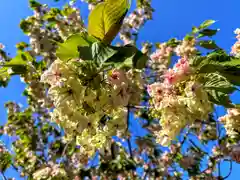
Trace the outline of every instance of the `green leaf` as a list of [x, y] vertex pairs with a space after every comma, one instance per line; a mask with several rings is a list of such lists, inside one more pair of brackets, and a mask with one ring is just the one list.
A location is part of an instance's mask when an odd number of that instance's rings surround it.
[[235, 86], [230, 83], [225, 77], [217, 73], [210, 73], [211, 74], [207, 74], [205, 77], [206, 82], [204, 84], [204, 88], [207, 89], [211, 89], [222, 92], [226, 94], [228, 94], [232, 93], [236, 90]]
[[93, 38], [87, 36], [82, 33], [78, 33], [80, 34], [75, 34], [68, 37], [64, 43], [60, 43], [58, 44], [59, 46], [56, 52], [57, 57], [62, 60], [65, 61], [66, 61], [73, 58], [78, 58], [81, 56], [78, 54], [83, 52], [79, 52], [79, 47], [90, 47], [93, 41]]
[[122, 24], [124, 18], [127, 12], [129, 7], [129, 3], [128, 0], [106, 0], [106, 1], [97, 5], [94, 10], [90, 13], [88, 21], [89, 25], [88, 26], [88, 33], [108, 44], [110, 44], [115, 37], [119, 31]]
[[226, 66], [231, 67], [240, 67], [240, 58], [236, 58], [236, 57], [229, 56], [228, 61], [225, 61], [220, 64]]
[[17, 44], [16, 43], [16, 47], [17, 49], [22, 51], [29, 46], [28, 44], [24, 42], [21, 42]]
[[[20, 74], [24, 74], [26, 72], [27, 68], [27, 62], [29, 62], [33, 61], [33, 59], [31, 55], [27, 52], [25, 52], [19, 51], [15, 57], [8, 62], [4, 63], [6, 64], [1, 65], [2, 67], [0, 69], [0, 79], [3, 79], [11, 77], [9, 76], [11, 75]], [[12, 72], [10, 75], [8, 71], [10, 67], [11, 68]]]
[[25, 34], [30, 32], [30, 28], [33, 22], [32, 22], [29, 20], [21, 20], [19, 25], [22, 30]]
[[93, 43], [91, 48], [92, 52], [92, 56], [94, 61], [98, 63], [97, 64], [101, 65], [105, 62], [115, 54], [117, 53], [117, 50], [115, 50], [109, 46], [106, 45], [100, 42], [96, 42], [94, 43]]
[[177, 47], [181, 42], [182, 41], [180, 41], [175, 38], [171, 38], [167, 43], [166, 41], [166, 45], [173, 48]]
[[104, 20], [103, 14], [105, 6], [105, 3], [99, 3], [89, 15], [88, 22], [89, 22], [88, 29], [88, 33], [92, 35], [101, 40], [103, 40], [105, 35]]
[[61, 10], [57, 8], [51, 8], [43, 17], [44, 20], [51, 21], [56, 21], [56, 17], [61, 14]]
[[4, 50], [0, 49], [0, 58], [4, 59], [5, 60], [9, 59], [8, 58], [7, 54]]
[[229, 94], [233, 93], [236, 89], [225, 77], [219, 74], [215, 73], [210, 73], [212, 74], [208, 74], [205, 78], [206, 82], [205, 81], [204, 87], [208, 93], [209, 95], [210, 101], [216, 104], [225, 106], [226, 107], [230, 107], [234, 106], [230, 103]]
[[198, 28], [195, 26], [193, 26], [192, 29], [192, 33], [195, 34], [199, 32], [200, 31], [199, 28]]
[[215, 20], [208, 20], [204, 21], [201, 25], [200, 23], [199, 29], [204, 29], [208, 27], [216, 22]]
[[240, 74], [230, 73], [223, 73], [225, 72], [221, 73], [227, 80], [236, 86], [240, 86], [240, 77], [239, 79], [240, 75]]
[[199, 43], [198, 44], [202, 47], [206, 49], [218, 49], [219, 48], [213, 40], [202, 40], [204, 41], [199, 41]]
[[127, 45], [123, 47], [115, 47], [118, 51], [114, 56], [107, 61], [108, 62], [112, 62], [116, 64], [117, 66], [121, 66], [121, 62], [124, 67], [124, 63], [126, 65], [132, 65], [132, 68], [141, 69], [145, 68], [148, 57], [140, 51], [135, 47], [130, 45]]
[[211, 89], [213, 90], [209, 90], [207, 91], [209, 96], [209, 100], [215, 104], [225, 106], [223, 107], [229, 108], [233, 108], [234, 106], [235, 105], [231, 104], [230, 100], [229, 95], [226, 94], [222, 92], [218, 91]]
[[144, 0], [137, 0], [137, 7], [142, 7], [143, 4], [144, 6]]
[[211, 29], [205, 29], [201, 31], [200, 30], [198, 37], [199, 38], [206, 36], [211, 37], [215, 35], [219, 30], [220, 29], [215, 30]]
[[35, 0], [29, 0], [29, 6], [34, 9], [36, 9], [42, 6], [40, 3]]
[[146, 67], [146, 62], [147, 64], [148, 57], [140, 51], [138, 49], [134, 57], [133, 58], [133, 68], [140, 69], [142, 69]]

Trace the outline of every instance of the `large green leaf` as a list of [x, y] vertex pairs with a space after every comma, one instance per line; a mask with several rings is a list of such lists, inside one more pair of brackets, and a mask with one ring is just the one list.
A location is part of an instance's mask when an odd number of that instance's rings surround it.
[[92, 57], [95, 62], [97, 62], [98, 65], [102, 65], [105, 62], [115, 54], [117, 53], [117, 50], [114, 49], [109, 46], [106, 45], [100, 42], [96, 42], [94, 43], [93, 43], [91, 48], [92, 52]]
[[10, 67], [12, 71], [12, 75], [17, 74], [22, 74], [26, 72], [27, 68], [27, 63], [33, 61], [33, 59], [31, 55], [27, 52], [18, 51], [17, 56], [12, 59], [8, 62], [4, 63], [6, 64], [1, 65], [2, 67], [0, 69], [0, 76], [1, 78], [5, 78], [9, 77], [10, 73], [9, 75], [8, 71]]
[[204, 84], [205, 89], [211, 90], [209, 89], [211, 89], [222, 92], [228, 94], [229, 94], [236, 90], [235, 86], [228, 81], [225, 77], [217, 73], [209, 73], [211, 74], [207, 74], [205, 77], [206, 82]]
[[240, 58], [232, 57], [230, 56], [228, 61], [225, 61], [220, 64], [228, 67], [240, 67]]
[[59, 46], [56, 52], [57, 57], [62, 60], [65, 61], [66, 61], [73, 58], [79, 58], [81, 53], [85, 53], [83, 52], [85, 51], [79, 52], [79, 47], [89, 47], [95, 40], [95, 38], [91, 37], [88, 36], [82, 33], [78, 33], [80, 34], [75, 34], [68, 37], [64, 43], [60, 43], [58, 44]]
[[231, 74], [240, 70], [240, 59], [230, 56], [223, 50], [222, 49], [218, 49], [210, 53], [206, 56], [197, 56], [191, 59], [190, 60], [190, 65], [199, 70], [197, 71], [200, 73], [207, 73], [220, 72], [226, 74], [230, 73]]
[[231, 83], [223, 76], [217, 73], [209, 73], [211, 74], [207, 74], [205, 78], [204, 88], [205, 88], [209, 95], [210, 101], [216, 104], [225, 106], [226, 107], [233, 107], [233, 106], [230, 101], [229, 96], [229, 94], [233, 93], [236, 89], [236, 87]]
[[213, 103], [219, 105], [221, 105], [227, 108], [233, 108], [234, 106], [230, 101], [229, 95], [226, 94], [222, 92], [214, 90], [214, 89], [210, 90], [207, 91], [209, 96], [209, 100]]
[[146, 63], [148, 59], [149, 58], [135, 47], [134, 46], [126, 45], [128, 46], [120, 47], [114, 47], [119, 51], [114, 56], [107, 61], [108, 62], [112, 62], [118, 65], [119, 66], [131, 66], [132, 68], [141, 69], [145, 68], [146, 67]]
[[88, 21], [88, 33], [108, 44], [112, 43], [111, 42], [115, 37], [119, 31], [124, 18], [127, 12], [129, 7], [129, 3], [128, 0], [106, 0], [106, 1], [97, 5], [94, 10], [90, 13]]
[[88, 22], [88, 33], [102, 40], [103, 40], [105, 36], [104, 19], [103, 12], [104, 14], [105, 3], [99, 3], [95, 8], [89, 15]]
[[236, 86], [240, 86], [240, 77], [239, 79], [240, 75], [240, 71], [239, 69], [238, 73], [233, 73], [235, 72], [229, 73], [223, 73], [225, 72], [221, 73], [229, 82], [230, 82]]

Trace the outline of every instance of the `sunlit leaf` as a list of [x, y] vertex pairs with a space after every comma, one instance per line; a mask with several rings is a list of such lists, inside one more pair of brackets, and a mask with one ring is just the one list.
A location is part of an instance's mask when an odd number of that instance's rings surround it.
[[229, 94], [236, 90], [235, 86], [230, 83], [225, 77], [217, 73], [209, 73], [211, 74], [207, 74], [205, 78], [206, 80], [206, 82], [204, 84], [204, 88], [209, 89], [213, 89], [217, 91], [223, 92], [224, 93]]
[[129, 3], [128, 0], [108, 0], [104, 2], [97, 5], [94, 10], [90, 13], [88, 21], [88, 33], [108, 44], [112, 43], [111, 42], [115, 37], [119, 31], [123, 20], [127, 12], [129, 7]]
[[215, 20], [207, 20], [203, 22], [199, 27], [201, 29], [207, 28], [208, 27], [216, 22]]
[[82, 34], [78, 33], [80, 34], [75, 34], [67, 38], [65, 42], [63, 43], [59, 43], [58, 46], [59, 46], [56, 52], [57, 57], [62, 60], [65, 61], [66, 61], [73, 58], [79, 58], [80, 56], [79, 48], [77, 47], [88, 47], [92, 44], [94, 39], [92, 37], [88, 37], [87, 35], [80, 33]]

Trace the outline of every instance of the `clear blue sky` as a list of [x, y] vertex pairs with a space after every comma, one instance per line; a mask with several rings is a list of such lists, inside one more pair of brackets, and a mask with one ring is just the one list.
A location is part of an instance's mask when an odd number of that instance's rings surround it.
[[[225, 49], [229, 51], [232, 44], [234, 44], [235, 40], [233, 32], [237, 27], [240, 27], [239, 14], [240, 0], [203, 0], [199, 1], [189, 0], [153, 0], [153, 6], [156, 10], [153, 17], [154, 21], [149, 22], [142, 31], [139, 38], [141, 40], [147, 40], [153, 42], [163, 42], [173, 37], [182, 38], [186, 33], [190, 32], [193, 25], [198, 25], [206, 19], [212, 19], [217, 20], [217, 23], [213, 26], [221, 30], [215, 38], [218, 44]], [[15, 43], [22, 41], [27, 41], [27, 37], [23, 35], [18, 26], [21, 19], [32, 14], [28, 7], [28, 0], [1, 0], [0, 11], [0, 42], [6, 45], [6, 50], [13, 55], [15, 54]], [[18, 77], [14, 77], [11, 81], [7, 89], [0, 89], [0, 124], [3, 124], [6, 120], [6, 113], [4, 107], [4, 102], [12, 100], [26, 105], [26, 100], [21, 94], [24, 88], [24, 84], [20, 82]], [[238, 175], [238, 169], [240, 172], [240, 165], [234, 164], [233, 171], [229, 179], [234, 180], [240, 179]], [[52, 0], [41, 0], [40, 2], [50, 3], [51, 5], [60, 6], [62, 3], [53, 3]], [[233, 97], [234, 101], [240, 103], [240, 96], [235, 94]], [[84, 6], [83, 14], [85, 19], [87, 18], [86, 9]], [[222, 166], [223, 171], [227, 173], [228, 169], [228, 166]], [[12, 171], [8, 171], [7, 175], [12, 176]], [[19, 180], [19, 177], [15, 178]]]

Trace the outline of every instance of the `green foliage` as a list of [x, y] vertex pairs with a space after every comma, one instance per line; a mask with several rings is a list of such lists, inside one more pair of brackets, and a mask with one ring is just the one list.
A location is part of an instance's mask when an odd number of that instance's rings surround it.
[[83, 48], [90, 47], [91, 44], [95, 41], [96, 41], [95, 38], [92, 37], [82, 33], [80, 34], [76, 34], [72, 35], [66, 39], [64, 43], [58, 43], [58, 48], [56, 52], [57, 57], [62, 60], [65, 61], [70, 60], [68, 59], [79, 58], [80, 56], [84, 56], [84, 54], [80, 54], [85, 52], [83, 51], [79, 52], [79, 48]]
[[197, 73], [202, 74], [204, 83], [204, 87], [205, 87], [210, 97], [212, 102], [227, 107], [231, 107], [233, 106], [229, 100], [229, 94], [233, 93], [236, 89], [237, 90], [236, 86], [238, 86], [240, 82], [239, 81], [237, 77], [238, 77], [240, 70], [240, 60], [237, 58], [227, 55], [226, 52], [220, 49], [217, 49], [205, 56], [198, 56], [192, 59], [191, 60], [190, 64], [197, 69]]
[[207, 29], [203, 29], [203, 30], [199, 32], [198, 38], [200, 38], [206, 36], [211, 37], [215, 35], [219, 30]]
[[4, 147], [0, 147], [2, 151], [0, 153], [0, 171], [3, 172], [7, 170], [11, 165], [12, 161], [11, 155], [8, 151], [4, 151], [2, 148]]
[[19, 42], [21, 43], [16, 44], [16, 48], [20, 51], [22, 51], [26, 48], [30, 46], [28, 44], [24, 42]]
[[128, 10], [129, 6], [128, 0], [108, 0], [104, 2], [97, 5], [94, 10], [90, 13], [88, 21], [88, 33], [99, 39], [105, 43], [110, 44], [115, 37], [119, 31], [123, 20]]
[[217, 73], [209, 73], [211, 74], [207, 74], [205, 77], [206, 83], [205, 81], [204, 87], [207, 89], [214, 89], [214, 90], [222, 92], [226, 94], [230, 94], [236, 90], [236, 87], [232, 84], [223, 76]]
[[141, 69], [145, 68], [148, 57], [145, 55], [135, 47], [130, 45], [127, 45], [123, 47], [116, 47], [104, 44], [104, 43], [96, 41], [96, 39], [88, 36], [84, 34], [76, 34], [69, 37], [64, 43], [60, 43], [56, 53], [57, 57], [62, 60], [65, 61], [76, 58], [79, 58], [83, 60], [92, 60], [100, 66], [101, 66], [105, 63], [107, 65], [111, 64], [117, 67], [132, 67], [137, 69]]
[[101, 66], [104, 63], [114, 55], [118, 52], [117, 51], [110, 47], [106, 45], [101, 43], [102, 42], [96, 42], [94, 43], [93, 43], [91, 47], [92, 55], [93, 60], [99, 65]]
[[216, 22], [215, 20], [208, 20], [204, 21], [201, 25], [200, 23], [199, 29], [204, 29], [208, 27]]
[[30, 28], [32, 24], [31, 19], [29, 20], [21, 20], [20, 24], [19, 25], [23, 32], [26, 34], [30, 32]]
[[[219, 31], [207, 28], [216, 21], [207, 20], [198, 27], [193, 27], [192, 33], [186, 36], [184, 40], [196, 40], [197, 45], [211, 51], [206, 55], [201, 55], [200, 51], [188, 54], [192, 69], [176, 82], [176, 88], [181, 82], [183, 87], [175, 89], [174, 84], [171, 88], [173, 98], [183, 97], [185, 102], [181, 104], [177, 101], [168, 102], [166, 110], [159, 110], [150, 104], [146, 86], [153, 83], [153, 78], [147, 73], [141, 76], [149, 57], [141, 52], [137, 47], [130, 45], [119, 47], [109, 45], [118, 33], [123, 20], [130, 6], [128, 0], [105, 0], [102, 4], [95, 0], [87, 1], [95, 4], [99, 3], [91, 13], [89, 17], [88, 33], [75, 33], [82, 31], [81, 23], [77, 25], [72, 20], [72, 16], [76, 10], [67, 4], [63, 9], [53, 8], [46, 10], [43, 5], [34, 0], [30, 0], [30, 7], [36, 12], [42, 13], [41, 23], [37, 24], [34, 16], [20, 22], [20, 26], [24, 33], [29, 34], [46, 28], [48, 34], [40, 33], [50, 41], [39, 45], [45, 46], [52, 42], [55, 46], [48, 52], [40, 48], [40, 57], [35, 54], [34, 47], [23, 42], [16, 45], [18, 50], [15, 58], [10, 59], [4, 51], [0, 50], [1, 55], [6, 61], [1, 64], [0, 72], [0, 85], [6, 85], [6, 81], [1, 82], [1, 80], [17, 74], [26, 79], [27, 87], [23, 93], [28, 98], [29, 108], [23, 110], [10, 103], [8, 110], [8, 134], [20, 137], [13, 144], [14, 155], [0, 153], [0, 168], [3, 172], [14, 162], [19, 171], [24, 172], [28, 179], [35, 179], [32, 174], [49, 166], [52, 172], [57, 165], [68, 174], [64, 178], [74, 179], [78, 176], [83, 179], [87, 177], [101, 176], [100, 178], [116, 179], [119, 174], [135, 180], [136, 167], [144, 167], [145, 174], [143, 179], [154, 177], [182, 179], [182, 174], [175, 170], [181, 168], [191, 176], [203, 175], [203, 179], [207, 177], [201, 170], [201, 160], [209, 156], [214, 167], [217, 161], [191, 140], [191, 135], [185, 137], [183, 142], [172, 144], [164, 160], [162, 150], [156, 142], [162, 139], [157, 136], [164, 128], [163, 122], [166, 118], [167, 126], [173, 127], [175, 115], [185, 115], [179, 120], [177, 116], [177, 132], [182, 125], [182, 120], [186, 121], [196, 114], [192, 121], [187, 122], [180, 132], [180, 140], [186, 128], [188, 132], [199, 137], [198, 144], [206, 144], [210, 141], [220, 142], [217, 132], [218, 121], [207, 117], [211, 114], [213, 104], [221, 105], [227, 108], [239, 106], [231, 103], [229, 95], [238, 90], [236, 86], [240, 85], [240, 58], [230, 56], [216, 45], [215, 41], [198, 39], [204, 37], [211, 38]], [[138, 122], [148, 131], [148, 135], [136, 138], [134, 134], [128, 132], [129, 119], [125, 122], [125, 114], [128, 119], [130, 114], [139, 115]], [[180, 163], [186, 157], [183, 152], [184, 141], [189, 142], [187, 153], [192, 154], [195, 159], [194, 164], [188, 167]], [[136, 140], [133, 148], [129, 139], [127, 149], [124, 144], [112, 142], [110, 136], [115, 135], [125, 140], [130, 136]], [[84, 137], [97, 137], [92, 141], [85, 139], [84, 150], [77, 146], [79, 133], [81, 134], [82, 129], [86, 130]], [[85, 165], [95, 151], [99, 152], [98, 165]], [[148, 0], [137, 0], [137, 7], [152, 9]], [[174, 38], [166, 42], [167, 46], [173, 48], [184, 43]], [[103, 148], [98, 145], [96, 150], [94, 145], [99, 143], [107, 136], [106, 143]], [[40, 81], [40, 77], [44, 71], [45, 79], [47, 75], [51, 83]], [[59, 72], [55, 72], [60, 67], [54, 67], [56, 61], [65, 67]], [[162, 78], [162, 72], [154, 72], [154, 79]], [[114, 123], [114, 119], [128, 125], [127, 129], [120, 127], [119, 122]], [[144, 97], [143, 101], [136, 100], [135, 107], [131, 100], [140, 98], [141, 93]], [[56, 24], [63, 25], [63, 32], [55, 27]], [[162, 96], [159, 96], [153, 100], [160, 104]], [[62, 179], [58, 177], [48, 177], [52, 180]], [[226, 138], [230, 141], [237, 142], [235, 138]], [[198, 95], [203, 97], [206, 103], [199, 99]], [[120, 109], [124, 115], [114, 111]], [[61, 79], [60, 83], [56, 85], [57, 78]], [[194, 122], [199, 122], [200, 126], [195, 126]], [[211, 109], [206, 111], [206, 116], [203, 116], [205, 109]], [[147, 83], [143, 85], [141, 77]], [[204, 120], [195, 120], [201, 116]], [[166, 175], [168, 170], [174, 171]], [[79, 159], [76, 164], [71, 162]], [[112, 126], [105, 126], [108, 122]], [[138, 106], [140, 103], [147, 106]], [[47, 69], [52, 64], [52, 69]], [[52, 95], [46, 98], [46, 94]], [[50, 113], [54, 108], [54, 114]], [[97, 136], [99, 132], [104, 134]], [[157, 93], [161, 92], [156, 88]], [[160, 84], [160, 80], [155, 81]], [[101, 113], [99, 109], [104, 109]], [[112, 130], [116, 127], [116, 132]]]
[[8, 78], [11, 76], [9, 75], [24, 74], [26, 72], [27, 68], [27, 63], [32, 61], [33, 60], [31, 55], [27, 52], [19, 51], [16, 56], [15, 58], [14, 58], [2, 65], [0, 65], [0, 79]]
[[118, 51], [118, 53], [117, 53], [106, 62], [114, 62], [116, 67], [132, 67], [137, 69], [141, 69], [145, 68], [148, 57], [145, 55], [135, 47], [130, 45], [127, 45], [123, 47], [116, 47], [116, 48]]
[[200, 46], [206, 49], [211, 49], [209, 50], [213, 49], [217, 49], [220, 48], [216, 45], [215, 41], [211, 40], [203, 40], [198, 42], [199, 46]]
[[210, 73], [205, 76], [205, 81], [204, 86], [210, 97], [210, 99], [213, 103], [227, 107], [233, 107], [233, 106], [230, 101], [229, 96], [229, 94], [233, 93], [236, 89], [236, 87], [232, 84], [223, 76], [217, 73]]
[[37, 10], [42, 6], [40, 3], [35, 0], [29, 0], [29, 5], [32, 9]]

